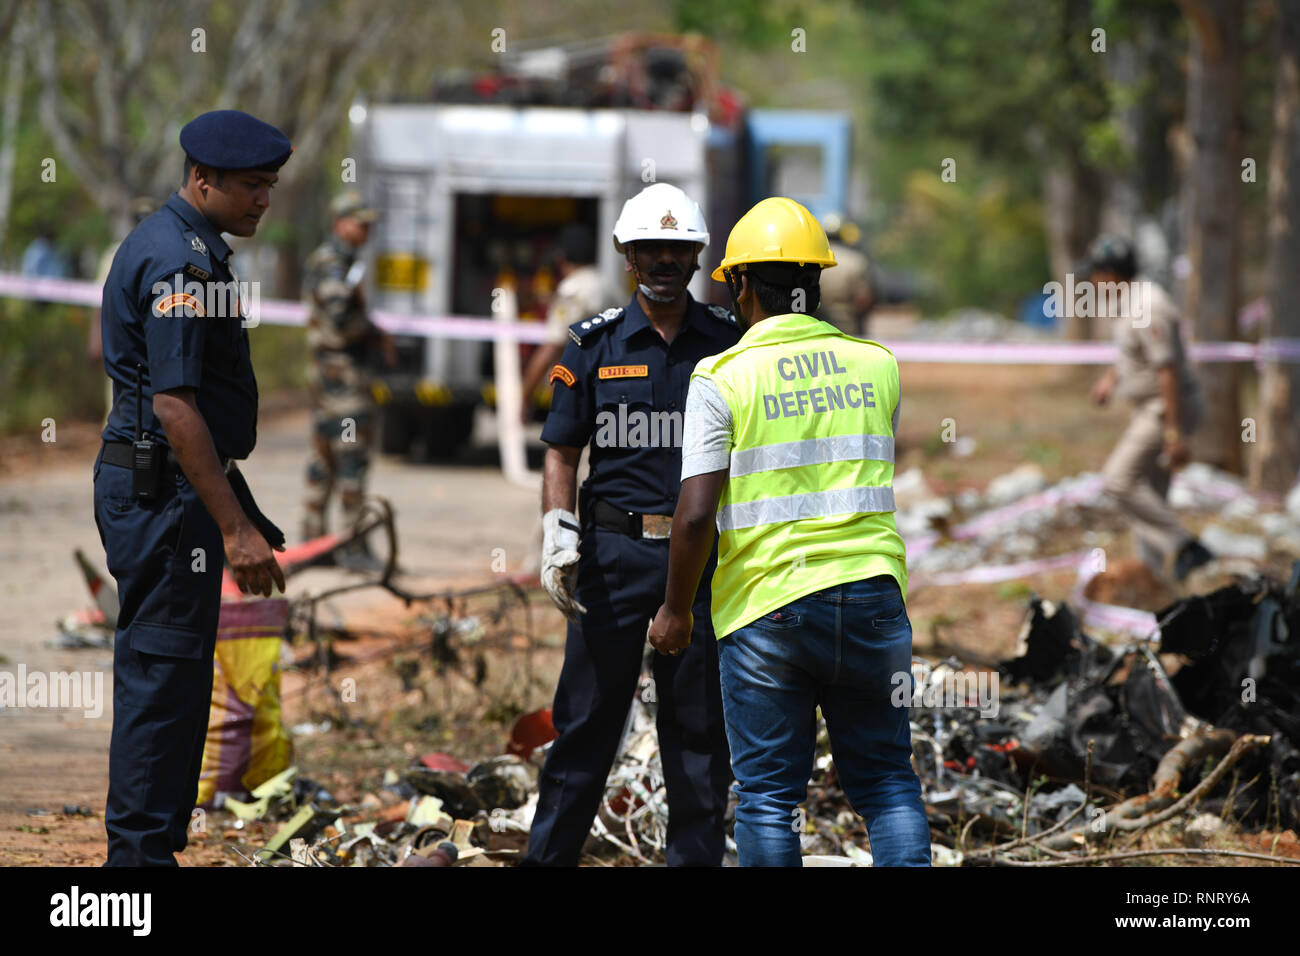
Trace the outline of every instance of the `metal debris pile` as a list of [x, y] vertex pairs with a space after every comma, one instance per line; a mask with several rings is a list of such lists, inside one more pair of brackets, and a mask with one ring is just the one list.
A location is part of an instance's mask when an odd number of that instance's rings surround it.
[[[328, 792], [292, 768], [254, 790], [248, 803], [226, 797], [221, 808], [237, 816], [236, 831], [252, 820], [285, 821], [264, 848], [240, 854], [252, 865], [371, 866], [483, 865], [507, 863], [521, 856], [537, 804], [537, 775], [554, 732], [548, 709], [521, 715], [512, 730], [508, 753], [471, 766], [443, 753], [426, 754], [400, 773], [388, 770], [381, 791], [364, 797], [359, 806], [340, 805]], [[586, 847], [588, 861], [661, 863], [666, 848], [668, 805], [656, 734], [653, 680], [644, 675]], [[733, 863], [735, 846], [728, 841]]]
[[[1158, 853], [1247, 854], [1202, 845], [1225, 827], [1300, 829], [1300, 639], [1300, 561], [1285, 586], [1265, 577], [1243, 578], [1210, 594], [1186, 598], [1156, 613], [1160, 629], [1154, 639], [1107, 646], [1085, 632], [1068, 604], [1031, 598], [1016, 655], [1005, 661], [915, 660], [910, 688], [914, 765], [921, 779], [935, 865], [1063, 865], [1124, 859]], [[382, 788], [349, 807], [292, 769], [255, 789], [249, 802], [227, 799], [223, 806], [241, 821], [274, 820], [281, 826], [269, 843], [240, 853], [254, 865], [394, 866], [499, 865], [518, 862], [537, 803], [537, 774], [554, 733], [548, 710], [520, 716], [511, 734], [510, 753], [469, 765], [444, 754], [426, 754], [401, 771], [388, 770]], [[632, 865], [663, 862], [669, 809], [654, 727], [655, 690], [646, 670], [583, 857], [589, 863]], [[807, 799], [797, 814], [805, 865], [870, 865], [867, 829], [840, 788], [823, 726]], [[1182, 826], [1182, 848], [1135, 848], [1153, 828], [1172, 819]], [[728, 838], [727, 859], [735, 863], [735, 844]]]
[[235, 849], [251, 865], [336, 866], [445, 866], [502, 859], [517, 855], [536, 801], [533, 770], [520, 758], [506, 754], [469, 767], [444, 754], [429, 754], [400, 774], [389, 770], [380, 794], [367, 794], [359, 805], [340, 804], [327, 790], [292, 767], [253, 790], [249, 802], [226, 797], [221, 808], [235, 816], [235, 832], [254, 821], [281, 821], [273, 837], [262, 848]]
[[[1017, 657], [976, 672], [956, 658], [913, 666], [913, 757], [936, 839], [955, 851], [955, 862], [1013, 864], [1048, 859], [1067, 864], [1076, 854], [1099, 860], [1102, 846], [1121, 856], [1153, 826], [1195, 810], [1249, 827], [1300, 828], [1300, 635], [1300, 561], [1286, 586], [1264, 578], [1247, 578], [1209, 594], [1183, 599], [1155, 614], [1161, 627], [1155, 639], [1108, 647], [1084, 633], [1069, 605], [1032, 598]], [[986, 691], [992, 685], [996, 704], [991, 709]]]

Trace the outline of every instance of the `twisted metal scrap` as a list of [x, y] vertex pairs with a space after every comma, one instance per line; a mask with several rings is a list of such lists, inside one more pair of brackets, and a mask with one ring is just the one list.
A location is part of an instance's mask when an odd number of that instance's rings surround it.
[[[1091, 854], [1086, 835], [1091, 831], [1128, 833], [1130, 845], [1148, 830], [1192, 808], [1214, 789], [1232, 767], [1247, 753], [1267, 745], [1271, 737], [1247, 734], [1237, 738], [1233, 730], [1211, 729], [1205, 733], [1180, 742], [1163, 757], [1154, 776], [1154, 790], [1122, 802], [1107, 809], [1101, 818], [1058, 832], [1079, 810], [1051, 830], [970, 854], [968, 862], [978, 865], [1024, 866], [1059, 866], [1082, 865], [1159, 855], [1230, 856], [1295, 864], [1299, 861], [1268, 855], [1226, 850], [1176, 848]], [[1227, 752], [1211, 772], [1180, 799], [1175, 799], [1176, 789], [1183, 774], [1197, 759], [1223, 752], [1226, 747]], [[1049, 860], [1026, 860], [1018, 857], [1025, 852], [1034, 852], [1053, 858]], [[1060, 852], [1077, 848], [1081, 840], [1085, 846], [1082, 853]]]

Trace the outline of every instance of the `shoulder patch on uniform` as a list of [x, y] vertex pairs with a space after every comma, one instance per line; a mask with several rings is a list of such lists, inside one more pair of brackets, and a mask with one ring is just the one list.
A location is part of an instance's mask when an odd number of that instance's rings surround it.
[[711, 304], [706, 307], [711, 315], [716, 319], [732, 326], [738, 326], [737, 321], [731, 311], [722, 306]]
[[205, 315], [203, 304], [199, 298], [189, 293], [169, 293], [158, 297], [153, 303], [152, 308], [153, 313], [158, 316], [168, 315], [178, 310], [190, 309], [190, 314], [200, 317]]
[[581, 346], [586, 338], [596, 331], [613, 324], [621, 319], [624, 315], [624, 308], [608, 308], [596, 316], [573, 323], [569, 328], [569, 336], [573, 341]]
[[576, 382], [576, 377], [573, 372], [563, 365], [557, 363], [552, 369], [548, 381], [548, 385], [558, 380], [563, 382], [567, 387], [573, 387]]

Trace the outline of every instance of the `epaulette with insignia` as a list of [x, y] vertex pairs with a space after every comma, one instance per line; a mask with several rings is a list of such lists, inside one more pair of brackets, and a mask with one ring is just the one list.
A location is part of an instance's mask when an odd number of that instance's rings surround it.
[[711, 304], [706, 307], [713, 318], [735, 327], [739, 327], [737, 321], [731, 311], [722, 306]]
[[189, 229], [182, 234], [188, 250], [188, 259], [182, 268], [186, 274], [200, 281], [205, 281], [211, 278], [211, 262], [208, 248], [203, 239]]
[[607, 309], [595, 316], [572, 324], [569, 328], [569, 336], [576, 344], [583, 345], [584, 339], [589, 338], [591, 334], [620, 320], [624, 315], [624, 309], [620, 307]]

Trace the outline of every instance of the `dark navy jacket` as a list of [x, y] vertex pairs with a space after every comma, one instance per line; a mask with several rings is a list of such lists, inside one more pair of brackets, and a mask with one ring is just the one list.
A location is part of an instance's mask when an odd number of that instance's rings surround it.
[[123, 241], [115, 257], [102, 294], [102, 340], [106, 372], [113, 381], [114, 404], [102, 436], [106, 441], [134, 441], [136, 428], [136, 364], [142, 365], [143, 429], [165, 445], [166, 437], [152, 410], [153, 392], [183, 387], [196, 389], [196, 402], [221, 457], [246, 458], [255, 446], [258, 396], [251, 360], [247, 330], [243, 327], [229, 263], [230, 247], [205, 216], [174, 193], [161, 208], [137, 226]]
[[690, 377], [699, 359], [725, 351], [740, 340], [741, 330], [729, 310], [696, 302], [689, 294], [684, 324], [669, 346], [651, 325], [635, 296], [626, 308], [609, 310], [570, 326], [570, 342], [550, 377], [554, 385], [551, 409], [541, 437], [551, 445], [582, 447], [591, 442], [589, 475], [583, 487], [583, 500], [600, 499], [621, 510], [645, 514], [672, 515], [680, 488], [682, 427]]

